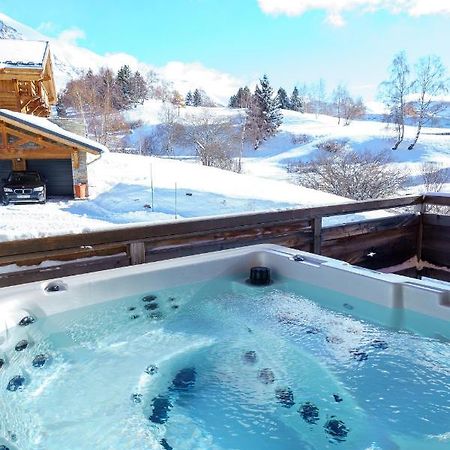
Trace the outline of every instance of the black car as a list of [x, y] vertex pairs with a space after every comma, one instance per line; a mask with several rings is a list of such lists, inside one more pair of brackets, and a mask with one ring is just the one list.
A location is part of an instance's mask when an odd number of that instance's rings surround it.
[[46, 201], [46, 181], [38, 172], [32, 171], [12, 171], [9, 175], [7, 179], [3, 181], [3, 185], [1, 190], [2, 196], [2, 201], [5, 206], [10, 203], [29, 202], [37, 202], [43, 205]]

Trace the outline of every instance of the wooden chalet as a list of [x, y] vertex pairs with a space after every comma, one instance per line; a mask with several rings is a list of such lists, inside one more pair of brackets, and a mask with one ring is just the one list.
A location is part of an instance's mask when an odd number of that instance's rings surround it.
[[4, 39], [0, 41], [0, 108], [37, 116], [46, 117], [50, 116], [51, 106], [56, 104], [57, 97], [50, 54], [49, 43], [44, 41], [35, 41]]

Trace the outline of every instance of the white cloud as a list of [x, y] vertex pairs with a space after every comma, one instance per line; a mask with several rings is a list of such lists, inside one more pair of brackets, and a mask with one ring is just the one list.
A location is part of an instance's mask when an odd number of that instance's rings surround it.
[[68, 29], [61, 32], [58, 36], [58, 41], [69, 44], [76, 45], [77, 45], [79, 39], [85, 39], [86, 36], [84, 31], [78, 28], [74, 27]]
[[47, 22], [42, 22], [37, 28], [38, 31], [44, 33], [50, 33], [54, 31], [55, 29], [56, 28], [54, 23], [50, 21], [45, 21]]
[[157, 72], [174, 85], [174, 87], [183, 93], [198, 88], [204, 89], [207, 94], [215, 101], [221, 103], [226, 103], [229, 97], [236, 92], [238, 88], [242, 85], [241, 81], [233, 77], [232, 75], [208, 68], [199, 63], [185, 63], [177, 61], [173, 61], [162, 67], [156, 69]]
[[380, 10], [388, 11], [394, 14], [405, 13], [411, 16], [416, 16], [446, 14], [450, 14], [450, 0], [258, 0], [260, 7], [265, 14], [278, 15], [299, 16], [311, 10], [323, 10], [327, 15], [326, 21], [335, 26], [342, 26], [345, 24], [342, 13], [350, 11], [358, 11], [368, 13]]

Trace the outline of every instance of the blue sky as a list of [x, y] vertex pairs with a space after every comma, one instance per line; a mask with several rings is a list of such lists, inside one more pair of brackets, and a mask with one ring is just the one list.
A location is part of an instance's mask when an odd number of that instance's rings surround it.
[[[391, 0], [392, 7], [379, 8], [372, 12], [355, 5], [355, 0], [341, 0], [342, 7], [336, 7], [332, 0], [322, 0], [322, 8], [316, 9], [313, 0], [52, 0], [42, 0], [38, 3], [30, 0], [0, 0], [0, 11], [52, 37], [72, 28], [80, 30], [78, 44], [102, 54], [109, 52], [127, 52], [145, 62], [160, 66], [170, 61], [200, 62], [204, 65], [230, 74], [246, 82], [266, 72], [275, 86], [284, 85], [289, 91], [296, 84], [324, 79], [330, 89], [339, 82], [345, 82], [353, 92], [369, 98], [374, 94], [377, 84], [386, 77], [387, 68], [394, 53], [405, 49], [412, 60], [422, 55], [433, 53], [442, 57], [446, 66], [450, 67], [450, 0], [408, 0], [417, 7], [399, 11], [392, 8], [402, 0]], [[369, 7], [380, 0], [363, 0]]]

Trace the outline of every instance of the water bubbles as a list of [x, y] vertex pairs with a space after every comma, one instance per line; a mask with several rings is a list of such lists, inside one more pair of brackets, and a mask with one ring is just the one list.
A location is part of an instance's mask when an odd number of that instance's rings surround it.
[[157, 298], [157, 296], [152, 294], [150, 295], [144, 296], [141, 300], [146, 303], [152, 302], [156, 300]]
[[138, 314], [133, 314], [131, 315], [130, 316], [130, 320], [135, 320], [139, 318], [141, 316]]

